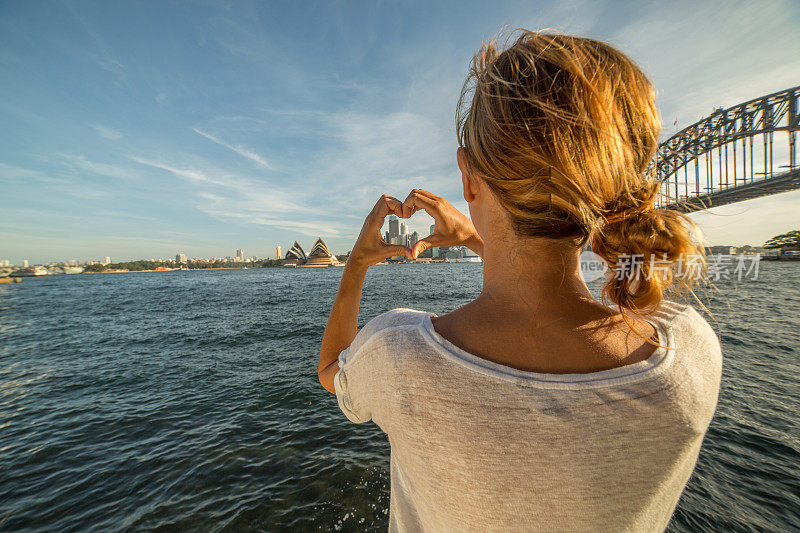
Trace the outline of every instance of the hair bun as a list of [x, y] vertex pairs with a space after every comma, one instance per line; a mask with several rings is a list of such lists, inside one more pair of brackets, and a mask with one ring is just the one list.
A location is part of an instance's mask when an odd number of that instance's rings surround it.
[[677, 280], [680, 285], [690, 286], [693, 280], [690, 276], [703, 272], [705, 263], [703, 247], [699, 230], [689, 218], [675, 211], [649, 208], [617, 217], [608, 217], [604, 225], [594, 236], [591, 249], [609, 264], [612, 274], [603, 291], [603, 297], [620, 306], [636, 312], [651, 312], [661, 303], [664, 291]]

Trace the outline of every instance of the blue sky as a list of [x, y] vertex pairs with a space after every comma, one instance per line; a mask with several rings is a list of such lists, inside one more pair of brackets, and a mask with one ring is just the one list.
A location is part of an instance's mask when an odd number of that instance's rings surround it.
[[[427, 188], [464, 208], [455, 158], [454, 108], [471, 54], [503, 28], [555, 28], [607, 40], [637, 60], [655, 83], [666, 136], [712, 111], [800, 83], [800, 4], [796, 2], [707, 2], [699, 8], [692, 2], [334, 2], [15, 2], [0, 2], [0, 222], [0, 259], [41, 261], [111, 257], [115, 260], [167, 257], [183, 252], [190, 256], [227, 256], [242, 247], [247, 255], [273, 256], [276, 244], [286, 250], [296, 238], [307, 248], [321, 235], [336, 253], [348, 251], [368, 210], [382, 192], [403, 198], [412, 187]], [[759, 244], [774, 234], [800, 227], [800, 191], [720, 208], [696, 216], [712, 244]], [[409, 223], [422, 233], [431, 220], [421, 213]]]

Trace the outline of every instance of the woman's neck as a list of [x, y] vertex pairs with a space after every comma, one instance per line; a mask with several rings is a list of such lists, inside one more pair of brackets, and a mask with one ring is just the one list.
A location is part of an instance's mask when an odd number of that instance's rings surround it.
[[[644, 360], [653, 353], [653, 345], [646, 340], [655, 336], [654, 326], [639, 320], [623, 320], [619, 313], [597, 301], [590, 292], [580, 274], [580, 250], [576, 247], [539, 239], [526, 239], [519, 242], [484, 239], [484, 286], [477, 299], [431, 322], [438, 334], [456, 346], [472, 354], [500, 364], [528, 371], [559, 374], [595, 372]], [[629, 328], [632, 323], [636, 329], [633, 333]]]
[[557, 307], [580, 300], [594, 299], [580, 274], [580, 249], [572, 245], [550, 241], [545, 239], [505, 239], [505, 242], [486, 242], [484, 246], [484, 256], [483, 287], [480, 299], [519, 309], [541, 309], [553, 305]]

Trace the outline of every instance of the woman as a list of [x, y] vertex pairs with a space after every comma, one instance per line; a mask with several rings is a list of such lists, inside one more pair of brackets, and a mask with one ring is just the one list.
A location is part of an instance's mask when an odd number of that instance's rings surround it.
[[[656, 152], [660, 125], [651, 84], [630, 59], [605, 43], [566, 35], [525, 32], [505, 52], [490, 43], [475, 56], [460, 106], [458, 163], [471, 221], [443, 199], [423, 190], [413, 190], [403, 202], [384, 195], [369, 214], [345, 268], [320, 349], [319, 379], [352, 422], [376, 421], [391, 443], [390, 531], [661, 531], [666, 527], [698, 456], [701, 443], [715, 409], [721, 370], [721, 349], [713, 330], [692, 307], [662, 301], [662, 295], [672, 284], [689, 285], [692, 281], [677, 271], [689, 262], [702, 267], [702, 251], [690, 221], [676, 212], [653, 209], [658, 187], [645, 170]], [[429, 246], [466, 245], [484, 258], [483, 290], [474, 301], [443, 316], [401, 308], [375, 317], [356, 335], [359, 299], [367, 268], [389, 256], [404, 255], [412, 259]], [[407, 218], [421, 209], [435, 219], [435, 232], [410, 248], [385, 244], [379, 233], [387, 213]], [[580, 275], [579, 254], [586, 243], [612, 267], [602, 294], [611, 307], [595, 300]]]

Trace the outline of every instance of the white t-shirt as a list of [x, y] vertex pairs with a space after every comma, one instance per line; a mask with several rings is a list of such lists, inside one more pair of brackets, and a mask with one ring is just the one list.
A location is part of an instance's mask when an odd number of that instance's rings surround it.
[[545, 374], [523, 371], [482, 359], [451, 344], [432, 328], [431, 313], [399, 308], [376, 317], [363, 327], [349, 348], [341, 353], [334, 381], [339, 407], [352, 422], [361, 423], [373, 420], [388, 436], [391, 447], [390, 531], [636, 531], [661, 531], [666, 527], [694, 467], [704, 435], [715, 410], [720, 381], [722, 357], [719, 341], [708, 323], [691, 307], [666, 302], [649, 320], [656, 326], [661, 345], [675, 349], [658, 348], [646, 361], [588, 374]]

